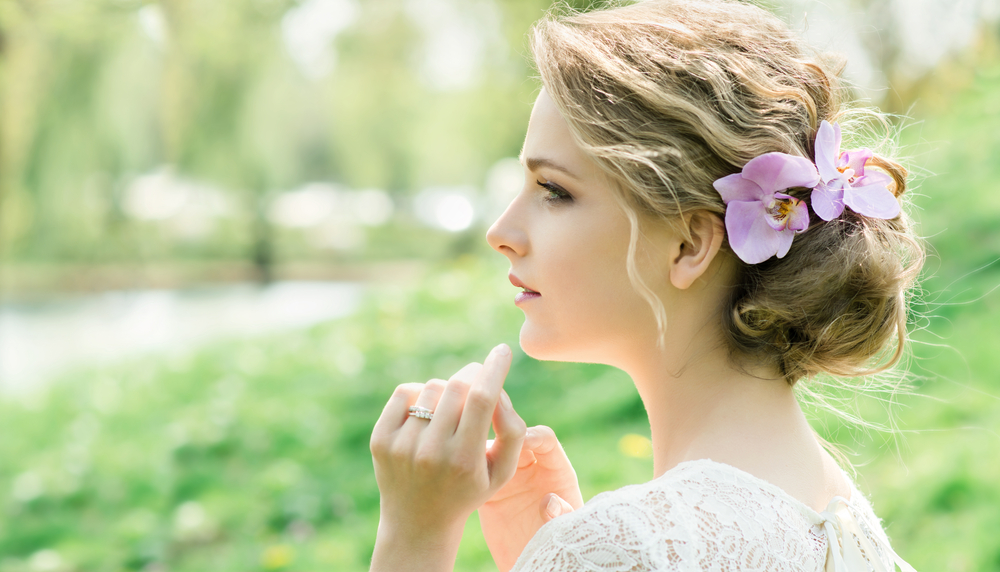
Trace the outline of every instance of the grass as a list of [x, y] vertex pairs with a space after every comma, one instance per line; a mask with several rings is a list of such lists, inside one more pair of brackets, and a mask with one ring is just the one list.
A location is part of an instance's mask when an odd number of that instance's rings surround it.
[[[366, 570], [377, 522], [378, 497], [367, 447], [370, 430], [387, 396], [398, 383], [424, 379], [456, 370], [501, 340], [515, 345], [521, 312], [511, 306], [501, 267], [465, 258], [429, 276], [420, 287], [385, 287], [371, 293], [370, 301], [357, 316], [290, 335], [226, 343], [193, 354], [150, 359], [70, 375], [37, 396], [0, 405], [0, 491], [6, 491], [0, 529], [0, 571], [31, 570], [53, 562], [75, 570]], [[581, 455], [600, 444], [597, 463], [581, 468], [587, 494], [649, 477], [649, 459], [622, 459], [614, 447], [618, 436], [643, 430], [643, 408], [626, 376], [603, 367], [542, 363], [517, 354], [507, 389], [530, 424], [546, 421], [562, 433], [568, 449]], [[490, 569], [491, 561], [473, 520], [459, 559], [461, 569]]]

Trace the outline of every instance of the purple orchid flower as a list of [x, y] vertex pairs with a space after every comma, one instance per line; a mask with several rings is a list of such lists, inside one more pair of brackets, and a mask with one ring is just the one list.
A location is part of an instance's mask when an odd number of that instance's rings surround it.
[[892, 180], [889, 175], [876, 171], [865, 172], [865, 165], [873, 154], [869, 149], [863, 149], [841, 152], [841, 131], [838, 123], [831, 124], [824, 120], [819, 127], [815, 144], [815, 160], [821, 178], [811, 195], [812, 208], [820, 218], [829, 221], [840, 216], [846, 205], [856, 212], [872, 218], [891, 219], [899, 215], [900, 205], [887, 186]]
[[777, 152], [770, 152], [752, 159], [744, 167], [742, 171], [716, 180], [713, 185], [722, 197], [726, 206], [725, 223], [730, 245], [739, 258], [749, 264], [757, 264], [775, 256], [782, 259], [790, 248], [794, 235], [807, 229], [809, 224], [808, 208], [804, 202], [780, 191], [795, 187], [814, 187], [821, 180], [815, 165], [807, 159]]

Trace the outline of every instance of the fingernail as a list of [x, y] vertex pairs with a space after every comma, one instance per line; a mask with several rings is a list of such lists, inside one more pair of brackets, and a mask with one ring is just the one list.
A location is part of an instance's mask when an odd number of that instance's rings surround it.
[[495, 353], [500, 356], [505, 356], [510, 354], [510, 348], [505, 343], [501, 343], [493, 349]]
[[546, 506], [546, 512], [552, 519], [560, 515], [561, 506], [557, 499], [555, 495], [551, 495], [548, 502]]
[[500, 401], [503, 408], [508, 411], [513, 409], [512, 404], [509, 397], [505, 391], [501, 391]]

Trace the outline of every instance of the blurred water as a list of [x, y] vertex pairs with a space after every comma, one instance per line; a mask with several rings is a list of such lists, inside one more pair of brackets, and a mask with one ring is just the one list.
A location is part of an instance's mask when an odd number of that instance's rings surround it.
[[362, 284], [341, 282], [298, 282], [288, 281], [263, 287], [248, 284], [187, 290], [155, 290], [115, 291], [43, 302], [0, 305], [0, 393], [13, 394], [27, 392], [69, 368], [107, 363], [137, 355], [191, 350], [215, 340], [252, 336], [304, 328], [317, 323], [349, 315], [358, 305], [363, 289]]

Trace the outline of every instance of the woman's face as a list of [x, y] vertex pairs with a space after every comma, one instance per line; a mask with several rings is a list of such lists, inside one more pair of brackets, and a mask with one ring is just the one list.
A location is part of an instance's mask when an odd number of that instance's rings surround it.
[[[509, 259], [511, 282], [529, 292], [517, 295], [515, 303], [523, 310], [526, 319], [520, 333], [520, 343], [525, 352], [538, 359], [615, 364], [635, 341], [656, 339], [656, 324], [650, 305], [636, 292], [627, 275], [626, 264], [630, 232], [630, 222], [614, 198], [611, 185], [599, 168], [576, 144], [563, 117], [545, 91], [541, 92], [532, 111], [521, 159], [526, 177], [522, 190], [486, 234], [489, 245]], [[654, 281], [664, 277], [643, 272], [645, 279]]]

